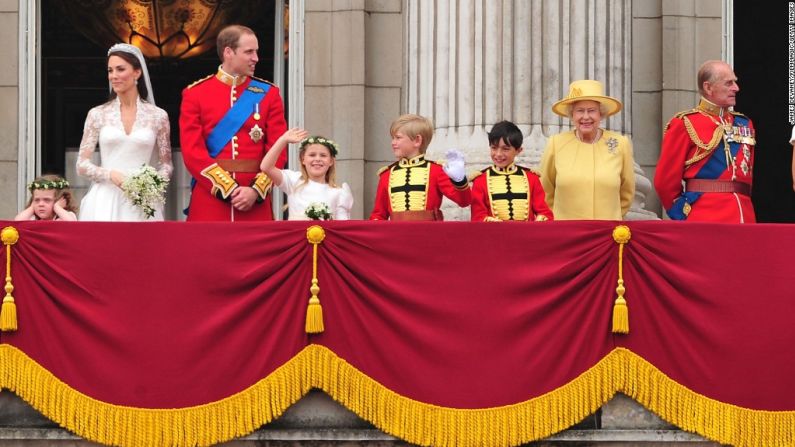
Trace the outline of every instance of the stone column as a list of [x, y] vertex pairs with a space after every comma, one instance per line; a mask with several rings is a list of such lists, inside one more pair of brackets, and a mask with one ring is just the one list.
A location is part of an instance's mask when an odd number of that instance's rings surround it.
[[400, 114], [400, 96], [403, 79], [401, 13], [401, 0], [362, 1], [358, 0], [310, 0], [305, 3], [304, 45], [305, 53], [303, 125], [312, 132], [334, 138], [340, 145], [341, 150], [336, 162], [337, 180], [349, 183], [354, 195], [353, 219], [368, 218], [371, 211], [377, 183], [377, 172], [379, 168], [394, 161], [390, 148], [389, 123]]
[[355, 219], [361, 217], [363, 200], [362, 183], [364, 140], [363, 136], [365, 80], [365, 13], [362, 2], [313, 0], [305, 2], [304, 45], [306, 52], [304, 59], [304, 127], [312, 133], [333, 138], [340, 146], [340, 153], [336, 160], [337, 179], [349, 183], [354, 195], [354, 208], [352, 212]]
[[[525, 151], [520, 162], [532, 166], [539, 163], [548, 136], [569, 128], [569, 120], [552, 114], [551, 105], [566, 95], [570, 81], [588, 78], [603, 81], [608, 94], [624, 101], [624, 111], [602, 123], [605, 127], [632, 135], [631, 0], [610, 0], [595, 2], [560, 0], [480, 2], [472, 0], [446, 1], [404, 0], [405, 76], [404, 111], [432, 117], [437, 131], [429, 149], [429, 158], [442, 159], [445, 148], [456, 147], [465, 152], [471, 171], [489, 165], [487, 132], [495, 122], [505, 119], [515, 122], [525, 134]], [[468, 210], [445, 208], [446, 216], [468, 220]], [[636, 166], [641, 194], [648, 194], [651, 184]], [[639, 211], [644, 197], [638, 196], [635, 206]]]
[[[706, 1], [686, 0], [679, 2], [672, 2], [653, 0], [644, 0], [643, 14], [649, 18], [657, 17], [661, 24], [660, 36], [663, 43], [657, 51], [661, 54], [660, 67], [655, 67], [656, 77], [660, 77], [658, 87], [661, 98], [661, 114], [658, 124], [660, 141], [662, 137], [661, 131], [667, 122], [676, 112], [692, 108], [698, 103], [699, 97], [696, 78], [698, 69], [703, 62], [710, 59], [722, 59], [722, 34], [721, 1]], [[656, 168], [656, 162], [659, 156], [659, 144], [654, 154], [649, 152], [647, 162], [650, 170]], [[660, 206], [656, 194], [653, 198], [653, 210], [659, 210]]]
[[18, 70], [19, 52], [19, 24], [20, 18], [18, 2], [0, 2], [0, 36], [6, 44], [2, 51], [3, 59], [7, 63], [4, 69], [0, 70], [0, 218], [12, 220], [24, 203], [17, 203], [26, 200], [26, 191], [20, 191], [19, 184], [19, 153], [25, 153], [24, 148], [20, 149], [19, 130], [20, 126], [19, 87], [20, 82]]

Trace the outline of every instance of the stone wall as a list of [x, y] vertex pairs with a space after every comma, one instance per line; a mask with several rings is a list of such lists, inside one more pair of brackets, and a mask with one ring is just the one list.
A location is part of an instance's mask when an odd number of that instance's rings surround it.
[[374, 199], [377, 169], [391, 158], [388, 130], [391, 119], [400, 113], [400, 97], [403, 67], [400, 56], [402, 51], [401, 0], [316, 0], [306, 2], [305, 29], [305, 76], [304, 127], [312, 133], [327, 136], [339, 142], [341, 151], [337, 159], [337, 178], [349, 183], [353, 191], [355, 202], [353, 218], [367, 217]]
[[[636, 39], [633, 43], [633, 84], [639, 88], [633, 90], [633, 98], [637, 96], [642, 105], [633, 115], [633, 121], [640, 134], [641, 142], [648, 149], [636, 155], [636, 159], [646, 171], [649, 178], [653, 178], [660, 149], [662, 130], [667, 122], [676, 112], [694, 107], [700, 98], [697, 89], [696, 75], [699, 67], [705, 60], [722, 58], [722, 0], [641, 0], [633, 2]], [[659, 201], [655, 195], [649, 201], [649, 209], [660, 211]]]
[[19, 99], [18, 73], [19, 65], [19, 8], [17, 0], [0, 0], [0, 42], [4, 42], [0, 49], [0, 58], [5, 62], [0, 71], [0, 218], [13, 218], [18, 211], [19, 206], [17, 192], [19, 147], [18, 149], [19, 107]]

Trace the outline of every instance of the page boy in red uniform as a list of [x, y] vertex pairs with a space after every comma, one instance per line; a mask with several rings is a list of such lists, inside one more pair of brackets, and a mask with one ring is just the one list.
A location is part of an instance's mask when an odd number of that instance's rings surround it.
[[443, 168], [440, 164], [425, 159], [425, 153], [433, 135], [433, 125], [428, 119], [418, 115], [408, 114], [401, 116], [392, 123], [390, 131], [392, 138], [392, 149], [398, 161], [380, 170], [374, 208], [370, 216], [370, 220], [444, 220], [440, 208], [444, 195], [463, 208], [471, 204], [471, 192], [465, 173], [464, 155], [455, 149], [447, 150], [447, 162]]
[[523, 136], [519, 128], [513, 122], [503, 121], [494, 125], [488, 135], [491, 158], [494, 164], [483, 170], [473, 179], [472, 192], [473, 197], [471, 221], [540, 221], [553, 220], [553, 214], [545, 201], [545, 193], [540, 181], [539, 174], [532, 169], [516, 165], [515, 158], [522, 151]]

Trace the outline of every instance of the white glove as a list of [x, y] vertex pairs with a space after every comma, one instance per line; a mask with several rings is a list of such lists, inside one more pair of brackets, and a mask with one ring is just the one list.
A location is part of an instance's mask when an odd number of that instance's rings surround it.
[[463, 181], [466, 177], [465, 166], [465, 158], [463, 153], [456, 149], [448, 149], [445, 154], [446, 158], [446, 162], [443, 168], [445, 172], [454, 182], [459, 183]]

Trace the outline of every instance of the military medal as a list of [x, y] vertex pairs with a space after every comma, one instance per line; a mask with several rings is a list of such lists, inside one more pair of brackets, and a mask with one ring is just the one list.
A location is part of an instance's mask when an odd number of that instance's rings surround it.
[[255, 103], [255, 111], [253, 117], [255, 120], [259, 120], [261, 116], [259, 112], [259, 103]]
[[255, 125], [250, 131], [249, 134], [253, 142], [258, 142], [262, 139], [263, 135], [262, 129], [256, 124]]

